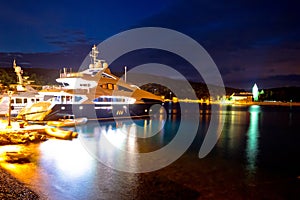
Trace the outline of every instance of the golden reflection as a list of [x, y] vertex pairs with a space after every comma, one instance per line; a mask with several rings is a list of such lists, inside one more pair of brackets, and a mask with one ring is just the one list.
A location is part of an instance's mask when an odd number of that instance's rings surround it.
[[124, 131], [120, 131], [117, 127], [117, 129], [112, 129], [112, 127], [111, 125], [109, 126], [107, 131], [104, 130], [102, 133], [112, 145], [117, 148], [122, 150], [124, 145], [125, 139], [126, 141], [126, 135], [122, 132]]
[[144, 133], [143, 131], [144, 135], [144, 138], [146, 138], [147, 134], [147, 120], [144, 120], [144, 124], [143, 129]]
[[115, 127], [110, 124], [101, 125], [101, 132], [99, 137], [94, 144], [97, 148], [95, 154], [101, 161], [109, 166], [117, 163], [117, 165], [126, 165], [132, 168], [136, 167], [136, 160], [137, 144], [136, 146], [137, 138], [136, 136], [137, 126], [135, 123], [123, 123], [122, 126]]
[[226, 152], [230, 154], [234, 154], [238, 152], [238, 149], [242, 141], [242, 134], [239, 134], [243, 132], [244, 132], [243, 127], [243, 123], [244, 125], [247, 118], [246, 113], [247, 112], [237, 110], [233, 110], [232, 105], [229, 105], [223, 109], [220, 114], [223, 118], [224, 119], [220, 118], [219, 125], [221, 122], [221, 120], [224, 120], [223, 133], [222, 131], [221, 140], [216, 144], [218, 145], [222, 148], [226, 148]]
[[4, 154], [7, 152], [20, 152], [22, 150], [22, 146], [18, 145], [6, 145], [4, 146], [0, 146], [0, 153], [1, 157], [3, 153]]
[[[31, 185], [35, 183], [31, 180], [34, 178], [34, 179], [40, 175], [37, 173], [37, 168], [35, 163], [39, 153], [36, 150], [36, 145], [31, 145], [27, 146], [21, 145], [7, 145], [3, 146], [0, 146], [0, 166], [9, 172], [13, 175], [18, 179], [27, 184]], [[19, 164], [18, 161], [11, 163], [7, 162], [8, 157], [7, 156], [6, 152], [10, 152], [14, 153], [18, 155], [19, 154], [23, 157], [22, 153], [23, 155], [24, 153], [24, 157], [29, 158], [30, 162], [26, 163]]]
[[[114, 128], [113, 127], [112, 125], [105, 125], [101, 126], [101, 133], [98, 141], [101, 147], [101, 150], [107, 151], [111, 151], [112, 149], [108, 146], [110, 145], [105, 143], [106, 140], [112, 145], [116, 148], [123, 151], [127, 151], [132, 153], [135, 152], [136, 148], [135, 143], [136, 145], [137, 133], [137, 125], [134, 123], [127, 124], [123, 123], [121, 126], [119, 123], [119, 126]], [[147, 128], [147, 121], [145, 120], [143, 129], [146, 125]], [[143, 134], [147, 134], [146, 130]]]
[[[23, 147], [19, 145], [6, 145], [4, 146], [0, 146], [0, 159], [1, 165], [6, 164], [7, 164], [9, 163], [6, 163], [7, 157], [7, 155], [5, 155], [9, 152], [13, 152], [17, 154], [22, 152], [21, 151], [23, 150]], [[4, 167], [6, 168], [7, 167], [13, 170], [13, 169], [17, 169], [16, 168], [14, 165], [8, 166]]]

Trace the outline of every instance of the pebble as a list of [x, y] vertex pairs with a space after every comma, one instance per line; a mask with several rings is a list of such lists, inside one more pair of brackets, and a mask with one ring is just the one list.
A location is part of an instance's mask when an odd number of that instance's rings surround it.
[[39, 199], [39, 197], [38, 195], [16, 179], [4, 170], [5, 169], [0, 168], [0, 199], [17, 200], [32, 200]]

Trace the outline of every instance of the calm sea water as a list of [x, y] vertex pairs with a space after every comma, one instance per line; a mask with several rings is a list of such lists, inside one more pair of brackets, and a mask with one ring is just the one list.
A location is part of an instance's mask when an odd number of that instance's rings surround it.
[[[118, 171], [106, 166], [97, 160], [99, 156], [106, 161], [112, 163], [118, 162], [134, 168], [138, 164], [135, 156], [125, 156], [118, 150], [144, 153], [158, 150], [171, 142], [176, 135], [180, 123], [190, 123], [172, 115], [163, 120], [161, 116], [156, 118], [130, 121], [106, 122], [92, 122], [77, 128], [80, 138], [72, 141], [52, 140], [30, 147], [35, 149], [35, 162], [24, 165], [16, 165], [6, 164], [6, 168], [22, 181], [29, 185], [44, 198], [55, 199], [254, 199], [300, 199], [300, 164], [299, 160], [300, 150], [300, 107], [246, 106], [222, 106], [217, 114], [225, 120], [221, 136], [217, 143], [209, 154], [200, 160], [198, 154], [210, 122], [211, 116], [209, 110], [201, 110], [199, 128], [196, 136], [188, 150], [178, 159], [170, 165], [154, 172], [142, 173], [131, 173]], [[113, 143], [117, 150], [108, 150], [102, 142], [104, 137]], [[132, 133], [146, 136], [139, 139], [132, 137]], [[150, 137], [153, 131], [158, 133]]]

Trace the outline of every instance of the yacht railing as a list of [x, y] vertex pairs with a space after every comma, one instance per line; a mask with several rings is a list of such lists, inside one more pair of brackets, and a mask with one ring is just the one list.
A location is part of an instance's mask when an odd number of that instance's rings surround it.
[[68, 73], [60, 73], [60, 78], [71, 78], [82, 77], [82, 74], [78, 72], [70, 72]]
[[71, 68], [68, 70], [67, 68], [63, 68], [61, 72], [60, 70], [60, 78], [72, 78], [81, 77], [83, 76], [82, 73], [78, 72], [72, 72], [72, 68]]

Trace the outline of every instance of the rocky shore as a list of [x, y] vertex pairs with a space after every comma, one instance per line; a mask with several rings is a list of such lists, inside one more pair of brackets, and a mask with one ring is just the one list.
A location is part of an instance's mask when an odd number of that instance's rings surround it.
[[36, 143], [47, 140], [46, 136], [37, 132], [31, 132], [17, 131], [9, 133], [1, 132], [0, 130], [0, 145], [20, 144], [24, 144], [33, 142]]
[[36, 193], [32, 191], [23, 184], [16, 179], [7, 172], [1, 168], [0, 169], [0, 199], [15, 200], [30, 200], [39, 199], [39, 197]]
[[[24, 184], [19, 181], [4, 169], [0, 167], [0, 199], [15, 200], [23, 200], [29, 199], [27, 200], [41, 199], [35, 192], [31, 190]], [[0, 129], [0, 147], [4, 147], [12, 145], [18, 145], [16, 146], [32, 143], [38, 143], [47, 140], [46, 136], [36, 131], [14, 131], [8, 132]], [[19, 151], [10, 151], [6, 152], [2, 152], [2, 162], [13, 163], [17, 163], [21, 164], [30, 162], [30, 158], [31, 154], [27, 152]]]
[[[38, 195], [16, 179], [6, 171], [0, 167], [0, 199], [17, 200], [23, 200], [27, 199], [30, 200], [35, 199], [39, 199]], [[21, 144], [25, 144], [31, 142], [38, 142], [42, 141], [46, 139], [44, 135], [39, 134], [35, 132], [27, 133], [23, 134], [17, 133], [19, 132], [7, 134], [0, 132], [0, 145]], [[5, 162], [16, 163], [23, 163], [29, 161], [27, 155], [17, 152], [7, 152], [7, 158]]]

